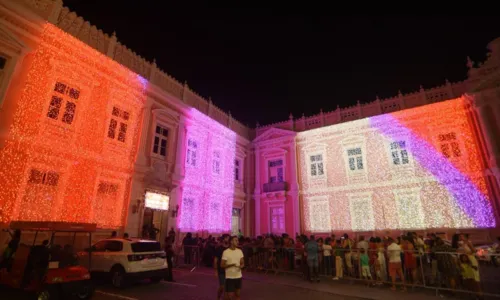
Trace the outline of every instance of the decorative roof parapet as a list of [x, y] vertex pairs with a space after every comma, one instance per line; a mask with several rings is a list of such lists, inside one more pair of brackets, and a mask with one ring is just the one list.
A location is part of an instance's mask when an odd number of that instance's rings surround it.
[[[108, 56], [159, 87], [174, 96], [206, 114], [208, 113], [209, 104], [207, 100], [195, 92], [189, 89], [188, 84], [183, 84], [170, 75], [158, 68], [155, 61], [150, 62], [122, 44], [118, 40], [115, 32], [110, 36], [88, 22], [67, 7], [63, 7], [63, 0], [19, 0], [21, 5], [25, 6], [39, 16], [57, 26], [64, 31], [72, 35], [96, 50]], [[226, 126], [231, 126], [240, 135], [248, 139], [252, 138], [253, 131], [248, 127], [237, 121], [227, 113], [213, 105], [217, 121]]]

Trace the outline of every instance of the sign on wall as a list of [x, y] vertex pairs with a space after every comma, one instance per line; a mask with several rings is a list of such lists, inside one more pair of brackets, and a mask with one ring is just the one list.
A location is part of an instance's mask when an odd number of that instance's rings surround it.
[[169, 201], [170, 197], [167, 195], [157, 193], [148, 191], [145, 196], [145, 207], [153, 209], [162, 210], [168, 210], [169, 206]]

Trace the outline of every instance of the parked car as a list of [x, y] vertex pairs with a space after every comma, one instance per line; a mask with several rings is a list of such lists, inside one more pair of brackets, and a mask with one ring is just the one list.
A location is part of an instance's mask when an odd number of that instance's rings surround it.
[[166, 260], [166, 253], [163, 251], [159, 242], [150, 240], [145, 240], [133, 238], [129, 239], [117, 238], [110, 238], [98, 242], [84, 252], [79, 253], [78, 257], [82, 265], [89, 262], [88, 255], [91, 254], [91, 265], [90, 270], [93, 277], [96, 276], [104, 275], [111, 279], [112, 285], [117, 288], [121, 288], [134, 281], [145, 279], [151, 279], [152, 282], [159, 282], [164, 278], [169, 267]]

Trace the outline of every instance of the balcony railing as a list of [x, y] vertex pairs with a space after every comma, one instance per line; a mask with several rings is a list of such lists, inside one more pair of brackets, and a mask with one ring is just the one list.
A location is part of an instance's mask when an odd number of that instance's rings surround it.
[[287, 187], [287, 182], [275, 182], [273, 183], [266, 183], [263, 185], [263, 189], [265, 193], [280, 191], [284, 191], [287, 190], [288, 186]]

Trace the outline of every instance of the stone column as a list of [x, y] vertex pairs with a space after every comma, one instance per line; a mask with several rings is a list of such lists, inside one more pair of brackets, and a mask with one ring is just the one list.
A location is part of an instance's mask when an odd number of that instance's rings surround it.
[[297, 165], [296, 144], [294, 138], [290, 147], [291, 171], [291, 176], [290, 183], [291, 185], [290, 190], [290, 194], [293, 206], [294, 234], [300, 232], [300, 215], [299, 200], [298, 195], [299, 191], [297, 171]]
[[260, 203], [261, 186], [260, 179], [260, 152], [258, 148], [256, 148], [255, 151], [255, 188], [254, 192], [255, 208], [255, 235], [257, 236], [261, 234], [260, 225], [260, 214], [261, 210]]
[[186, 140], [187, 129], [187, 125], [184, 117], [182, 116], [181, 115], [180, 121], [178, 127], [177, 147], [176, 152], [175, 169], [174, 173], [178, 176], [183, 178], [184, 176], [184, 169]]
[[[148, 134], [150, 130], [150, 122], [152, 111], [151, 112], [152, 103], [147, 103], [143, 110], [142, 121], [142, 127], [141, 131], [140, 142], [137, 157], [137, 161], [136, 163], [140, 165], [147, 165], [147, 161], [148, 151], [147, 153], [148, 145], [147, 140]], [[148, 97], [148, 102], [149, 102], [149, 98]]]

